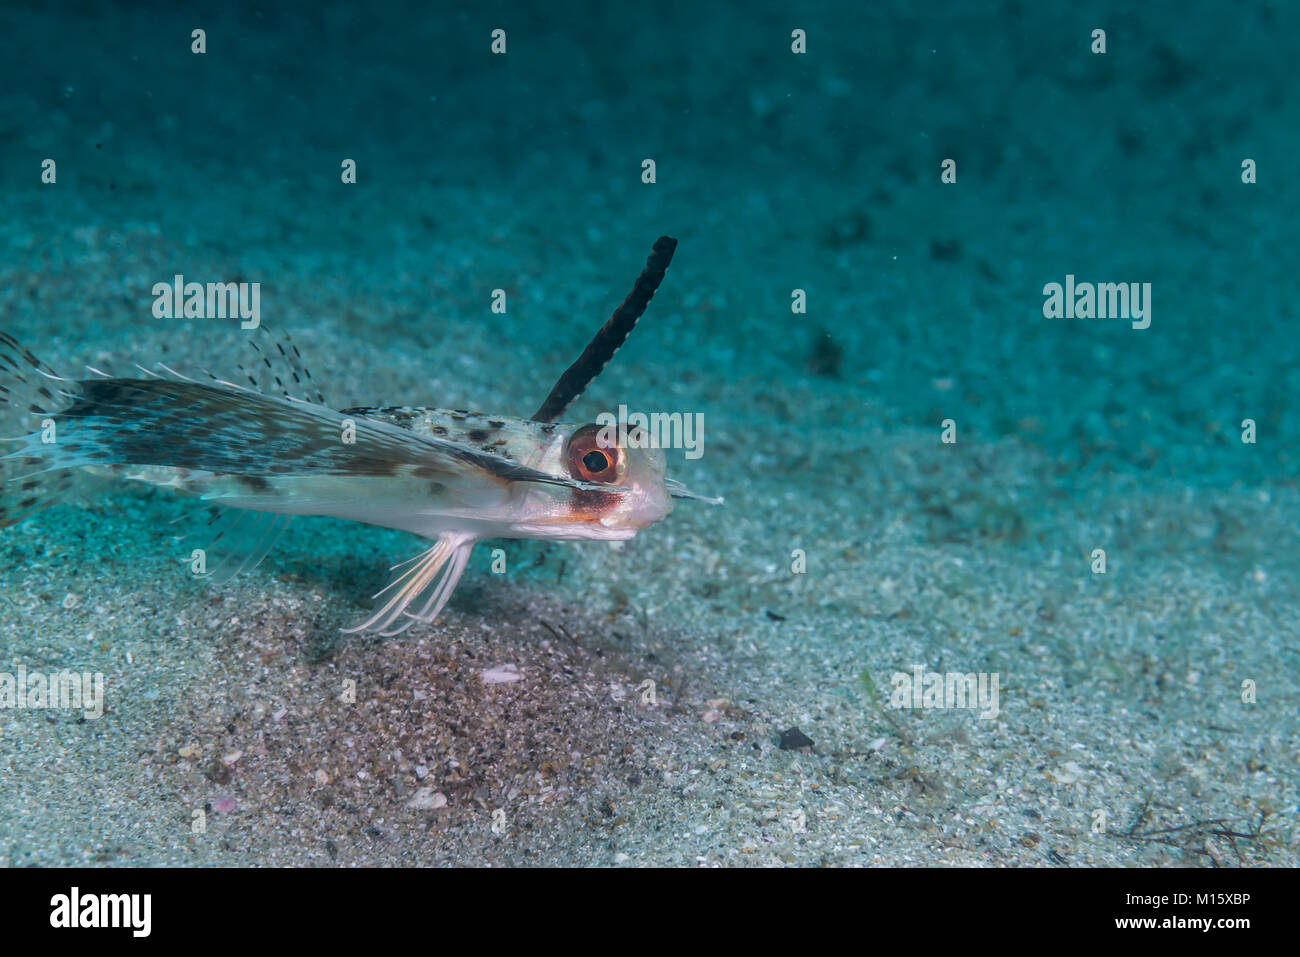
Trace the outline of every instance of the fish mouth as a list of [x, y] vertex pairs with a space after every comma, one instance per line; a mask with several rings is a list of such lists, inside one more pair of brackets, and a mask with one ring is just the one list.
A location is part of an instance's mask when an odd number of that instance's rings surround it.
[[512, 524], [515, 530], [531, 537], [576, 540], [624, 540], [632, 538], [641, 530], [663, 519], [673, 511], [674, 503], [666, 487], [658, 482], [645, 483], [632, 482], [620, 488], [608, 489], [615, 494], [595, 497], [605, 501], [593, 500], [582, 494], [576, 495], [561, 508]]
[[599, 524], [605, 529], [628, 531], [628, 537], [660, 520], [664, 516], [649, 517], [609, 516], [599, 520]]
[[636, 512], [604, 516], [597, 521], [602, 528], [612, 531], [626, 532], [628, 537], [645, 528], [662, 520], [671, 510], [671, 503], [668, 509], [640, 510]]
[[665, 487], [656, 483], [648, 485], [633, 483], [629, 491], [620, 497], [617, 505], [603, 513], [595, 513], [587, 516], [602, 528], [611, 531], [625, 531], [628, 537], [668, 516], [672, 512], [674, 504]]

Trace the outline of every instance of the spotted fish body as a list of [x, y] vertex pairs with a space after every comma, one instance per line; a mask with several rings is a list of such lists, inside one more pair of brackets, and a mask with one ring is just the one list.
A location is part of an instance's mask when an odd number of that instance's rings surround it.
[[[661, 238], [636, 288], [531, 419], [407, 407], [332, 409], [309, 390], [310, 378], [288, 340], [255, 347], [261, 359], [245, 372], [248, 386], [214, 377], [202, 383], [160, 365], [134, 378], [113, 377], [92, 368], [85, 379], [60, 378], [8, 335], [0, 334], [0, 399], [41, 429], [7, 440], [17, 446], [2, 459], [16, 473], [0, 484], [0, 527], [14, 523], [66, 493], [71, 472], [90, 470], [177, 489], [218, 507], [210, 573], [221, 580], [255, 566], [273, 545], [291, 515], [325, 515], [403, 530], [434, 540], [433, 546], [410, 561], [382, 592], [376, 612], [354, 629], [391, 635], [435, 618], [452, 594], [476, 541], [495, 537], [576, 540], [625, 540], [672, 511], [672, 497], [695, 497], [665, 477], [663, 453], [630, 440], [625, 446], [594, 425], [562, 425], [551, 421], [603, 367], [646, 305], [671, 256], [673, 241]], [[648, 294], [643, 287], [648, 274], [654, 279]]]
[[[588, 426], [537, 423], [515, 418], [472, 417], [466, 412], [429, 409], [388, 410], [355, 408], [339, 412], [341, 432], [354, 423], [362, 433], [381, 425], [387, 433], [406, 431], [413, 450], [418, 439], [468, 454], [448, 461], [363, 463], [347, 474], [319, 475], [309, 471], [280, 474], [208, 471], [193, 472], [173, 483], [220, 505], [271, 512], [330, 515], [434, 538], [453, 531], [487, 537], [610, 540], [625, 539], [672, 511], [672, 499], [665, 483], [663, 454], [657, 449], [611, 448], [609, 454], [623, 463], [617, 485], [604, 486], [570, 473], [565, 463], [573, 437]], [[157, 484], [159, 475], [131, 475]]]
[[[594, 483], [569, 487], [540, 482], [513, 484], [507, 495], [500, 485], [488, 494], [479, 489], [472, 502], [460, 501], [460, 507], [429, 514], [434, 530], [441, 516], [449, 516], [457, 522], [479, 523], [486, 537], [523, 537], [568, 540], [613, 540], [631, 538], [636, 531], [668, 515], [674, 506], [665, 480], [665, 459], [659, 449], [626, 448], [613, 450], [622, 461], [618, 492], [605, 489]], [[548, 475], [568, 475], [579, 482], [585, 477], [572, 472], [566, 453], [578, 433], [591, 425], [544, 423], [507, 416], [490, 416], [470, 411], [404, 407], [372, 409], [348, 409], [342, 414], [362, 416], [490, 455]], [[429, 496], [456, 495], [433, 480], [427, 489]]]

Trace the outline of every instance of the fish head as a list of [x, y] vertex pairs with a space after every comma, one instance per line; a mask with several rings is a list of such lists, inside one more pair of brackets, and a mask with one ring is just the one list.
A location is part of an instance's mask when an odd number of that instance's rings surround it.
[[662, 450], [641, 441], [637, 429], [620, 430], [592, 423], [560, 430], [537, 467], [578, 483], [571, 487], [539, 487], [530, 492], [529, 515], [519, 530], [528, 536], [560, 539], [615, 540], [631, 538], [641, 529], [662, 519], [672, 511], [673, 502], [665, 475], [665, 460]]

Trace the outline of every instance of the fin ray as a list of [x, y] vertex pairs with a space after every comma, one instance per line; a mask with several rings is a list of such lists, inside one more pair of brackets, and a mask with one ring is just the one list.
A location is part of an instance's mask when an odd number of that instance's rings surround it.
[[662, 235], [655, 243], [644, 267], [626, 298], [596, 334], [578, 358], [561, 375], [542, 404], [531, 418], [538, 422], [553, 422], [595, 379], [626, 340], [653, 297], [664, 277], [677, 245], [677, 239]]
[[216, 584], [223, 584], [240, 575], [257, 567], [266, 557], [279, 539], [292, 515], [213, 506], [212, 515], [207, 524], [210, 529], [217, 527], [204, 549], [208, 570], [202, 578]]
[[26, 434], [0, 441], [21, 443], [23, 447], [0, 457], [0, 528], [16, 524], [35, 512], [62, 500], [71, 492], [76, 471], [49, 461], [40, 451], [51, 447], [43, 443], [41, 432], [31, 433], [33, 416], [39, 421], [48, 416], [60, 402], [61, 379], [9, 334], [0, 332], [0, 406], [6, 414], [6, 423], [17, 418]]
[[[374, 596], [377, 600], [392, 591], [391, 596], [369, 617], [358, 625], [342, 630], [346, 633], [371, 632], [387, 638], [400, 634], [417, 622], [426, 624], [434, 620], [449, 600], [464, 570], [477, 539], [468, 537], [461, 533], [448, 532], [439, 537], [434, 545], [411, 561], [404, 562], [394, 567], [411, 566], [396, 577]], [[407, 610], [422, 599], [423, 604], [415, 614]]]

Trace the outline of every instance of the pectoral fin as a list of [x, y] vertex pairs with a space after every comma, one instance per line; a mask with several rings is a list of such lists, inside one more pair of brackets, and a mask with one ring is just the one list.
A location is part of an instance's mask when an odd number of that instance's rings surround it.
[[348, 633], [371, 632], [387, 637], [402, 633], [413, 624], [432, 622], [449, 600], [464, 570], [477, 539], [467, 537], [462, 533], [444, 533], [431, 548], [405, 563], [394, 566], [394, 570], [409, 566], [374, 597], [378, 599], [388, 596], [382, 605], [367, 619], [359, 625], [342, 630]]

